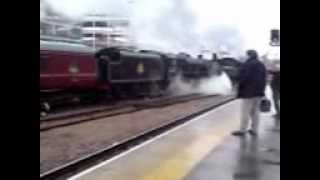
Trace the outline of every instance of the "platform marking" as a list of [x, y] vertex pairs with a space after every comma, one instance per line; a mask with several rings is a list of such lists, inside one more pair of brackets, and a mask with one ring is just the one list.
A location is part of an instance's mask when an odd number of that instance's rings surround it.
[[221, 144], [225, 137], [230, 134], [230, 131], [238, 126], [238, 122], [230, 122], [221, 127], [215, 130], [215, 132], [207, 135], [207, 136], [200, 139], [196, 141], [185, 149], [182, 148], [181, 151], [175, 153], [175, 156], [163, 162], [159, 168], [153, 170], [151, 169], [145, 176], [140, 179], [143, 180], [182, 180], [192, 169], [194, 167], [207, 155], [216, 147]]
[[[177, 131], [182, 128], [196, 122], [196, 121], [209, 115], [210, 114], [214, 113], [219, 110], [223, 108], [226, 108], [233, 105], [235, 103], [237, 103], [237, 101], [232, 101], [228, 103], [217, 107], [203, 114], [196, 117], [191, 120], [186, 122], [183, 124], [169, 130], [151, 139], [144, 142], [143, 143], [132, 148], [127, 151], [125, 151], [114, 157], [94, 166], [83, 171], [67, 179], [70, 180], [76, 180], [81, 178], [81, 177], [94, 171], [123, 157], [147, 145], [174, 132]], [[215, 140], [216, 141], [215, 145], [218, 145], [217, 140], [216, 133], [212, 134], [211, 141]], [[167, 166], [169, 169], [173, 167]], [[145, 176], [144, 179], [145, 179], [149, 177]], [[166, 179], [162, 179], [161, 177], [161, 180], [168, 180]], [[155, 180], [153, 179], [147, 179], [150, 180]], [[162, 171], [161, 174], [163, 174]], [[175, 161], [174, 159], [173, 162]]]

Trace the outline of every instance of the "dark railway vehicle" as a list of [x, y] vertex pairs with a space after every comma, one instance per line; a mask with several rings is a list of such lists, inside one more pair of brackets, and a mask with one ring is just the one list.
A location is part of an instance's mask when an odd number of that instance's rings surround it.
[[170, 53], [165, 53], [157, 51], [151, 50], [141, 50], [138, 52], [145, 53], [156, 54], [160, 56], [161, 56], [163, 62], [165, 66], [165, 75], [162, 82], [162, 86], [165, 88], [167, 88], [172, 81], [173, 78], [178, 75], [178, 67], [177, 60], [178, 62], [177, 55]]
[[95, 56], [97, 58], [100, 70], [100, 77], [102, 77], [104, 82], [112, 84], [112, 92], [116, 95], [125, 93], [129, 93], [135, 95], [160, 95], [165, 89], [168, 84], [168, 78], [169, 60], [162, 54], [150, 51], [136, 51], [118, 48], [106, 48], [97, 52]]
[[194, 58], [189, 55], [190, 54], [184, 53], [174, 54], [158, 52], [156, 51], [150, 51], [144, 50], [141, 52], [145, 52], [156, 53], [162, 56], [162, 58], [165, 63], [167, 68], [166, 69], [167, 78], [165, 78], [167, 82], [171, 83], [173, 78], [178, 76], [180, 75], [183, 79], [187, 81], [192, 80], [198, 80], [200, 79], [209, 77], [213, 75], [220, 74], [217, 72], [219, 72], [217, 68], [220, 68], [215, 63], [214, 61], [201, 58]]
[[186, 55], [183, 55], [180, 53], [177, 58], [177, 64], [179, 71], [184, 79], [197, 79], [206, 78], [216, 74], [218, 74], [215, 67], [214, 61], [202, 59], [203, 58], [194, 58], [190, 56]]
[[222, 70], [229, 76], [233, 84], [236, 84], [238, 80], [240, 69], [240, 68], [242, 64], [240, 61], [234, 58], [228, 57], [224, 57], [226, 58], [222, 58], [217, 61]]

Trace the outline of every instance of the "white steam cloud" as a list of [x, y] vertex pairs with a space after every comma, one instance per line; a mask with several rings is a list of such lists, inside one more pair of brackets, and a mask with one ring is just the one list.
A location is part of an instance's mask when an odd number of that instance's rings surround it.
[[172, 82], [170, 88], [169, 86], [169, 91], [173, 94], [179, 95], [184, 94], [189, 94], [194, 93], [212, 95], [227, 95], [232, 93], [232, 84], [230, 78], [224, 73], [220, 74], [222, 75], [213, 76], [208, 78], [201, 79], [200, 81], [191, 81], [187, 82], [183, 80], [182, 80], [181, 76], [179, 76]]

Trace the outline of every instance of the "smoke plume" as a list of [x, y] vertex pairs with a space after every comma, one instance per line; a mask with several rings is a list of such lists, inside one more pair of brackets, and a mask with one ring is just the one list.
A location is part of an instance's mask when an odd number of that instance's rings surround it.
[[64, 15], [77, 19], [81, 19], [84, 15], [93, 13], [112, 14], [129, 17], [131, 19], [133, 35], [141, 48], [155, 49], [173, 52], [186, 51], [192, 54], [197, 54], [202, 49], [208, 49], [216, 52], [223, 49], [237, 55], [245, 49], [250, 48], [257, 49], [263, 54], [260, 50], [268, 48], [269, 32], [271, 28], [280, 28], [280, 0], [260, 0], [262, 1], [250, 0], [239, 1], [237, 0], [226, 0], [222, 1], [216, 0], [163, 0], [159, 1], [149, 0], [41, 0], [40, 3], [46, 1], [54, 9]]
[[[175, 53], [180, 52], [187, 52], [193, 55], [199, 54], [203, 49], [207, 49], [211, 51], [219, 51], [222, 47], [227, 51], [235, 52], [237, 54], [242, 50], [243, 42], [240, 31], [234, 27], [215, 23], [217, 21], [209, 21], [205, 23], [209, 25], [204, 27], [199, 10], [193, 8], [194, 0], [163, 0], [159, 1], [145, 0], [133, 0], [129, 1], [121, 0], [60, 0], [42, 0], [46, 6], [49, 6], [56, 11], [64, 15], [77, 20], [81, 19], [84, 15], [93, 13], [110, 14], [121, 16], [129, 17], [132, 25], [132, 35], [140, 49], [152, 49]], [[40, 17], [44, 14], [41, 9], [40, 7]]]
[[[226, 0], [222, 1], [216, 0], [161, 0], [157, 1], [151, 0], [45, 0], [53, 9], [62, 14], [74, 19], [81, 19], [84, 15], [100, 13], [129, 17], [132, 29], [131, 31], [132, 35], [140, 49], [150, 49], [176, 53], [179, 52], [186, 52], [193, 55], [199, 54], [203, 50], [207, 50], [215, 52], [226, 51], [235, 56], [243, 55], [244, 49], [253, 48], [261, 52], [266, 47], [268, 47], [269, 32], [271, 28], [280, 27], [280, 0], [265, 0], [263, 1], [249, 0], [240, 1], [236, 0]], [[222, 76], [204, 80], [196, 91], [205, 93], [214, 92], [227, 92], [231, 87], [230, 81], [225, 74]], [[179, 83], [184, 90], [195, 90], [189, 84]], [[44, 15], [40, 7], [40, 18]]]
[[223, 48], [231, 53], [238, 54], [242, 50], [243, 42], [240, 31], [231, 26], [223, 25], [208, 21], [209, 26], [202, 27], [198, 11], [195, 11], [188, 0], [163, 0], [155, 4], [149, 4], [151, 0], [138, 0], [133, 6], [133, 11], [131, 15], [133, 26], [134, 35], [138, 43], [141, 48], [147, 48], [158, 49], [170, 52], [187, 52], [193, 55], [199, 54], [203, 50], [219, 51]]
[[170, 87], [169, 88], [169, 92], [172, 94], [178, 95], [185, 94], [196, 94], [217, 95], [227, 95], [232, 93], [232, 84], [230, 78], [224, 73], [220, 74], [222, 75], [217, 75], [207, 78], [202, 79], [198, 81], [190, 81], [188, 82], [182, 79], [181, 76], [176, 77], [176, 79], [172, 82]]

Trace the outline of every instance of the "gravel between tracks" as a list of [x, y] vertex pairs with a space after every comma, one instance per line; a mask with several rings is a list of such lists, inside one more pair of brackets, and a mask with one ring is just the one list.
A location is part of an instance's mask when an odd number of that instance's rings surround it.
[[64, 164], [88, 154], [92, 153], [108, 146], [116, 142], [142, 132], [147, 129], [166, 123], [181, 116], [184, 116], [200, 110], [223, 97], [212, 97], [207, 99], [194, 100], [187, 102], [168, 106], [160, 108], [142, 110], [134, 113], [104, 118], [94, 121], [90, 121], [80, 124], [60, 128], [45, 132], [40, 133], [40, 173], [42, 173], [56, 167]]

